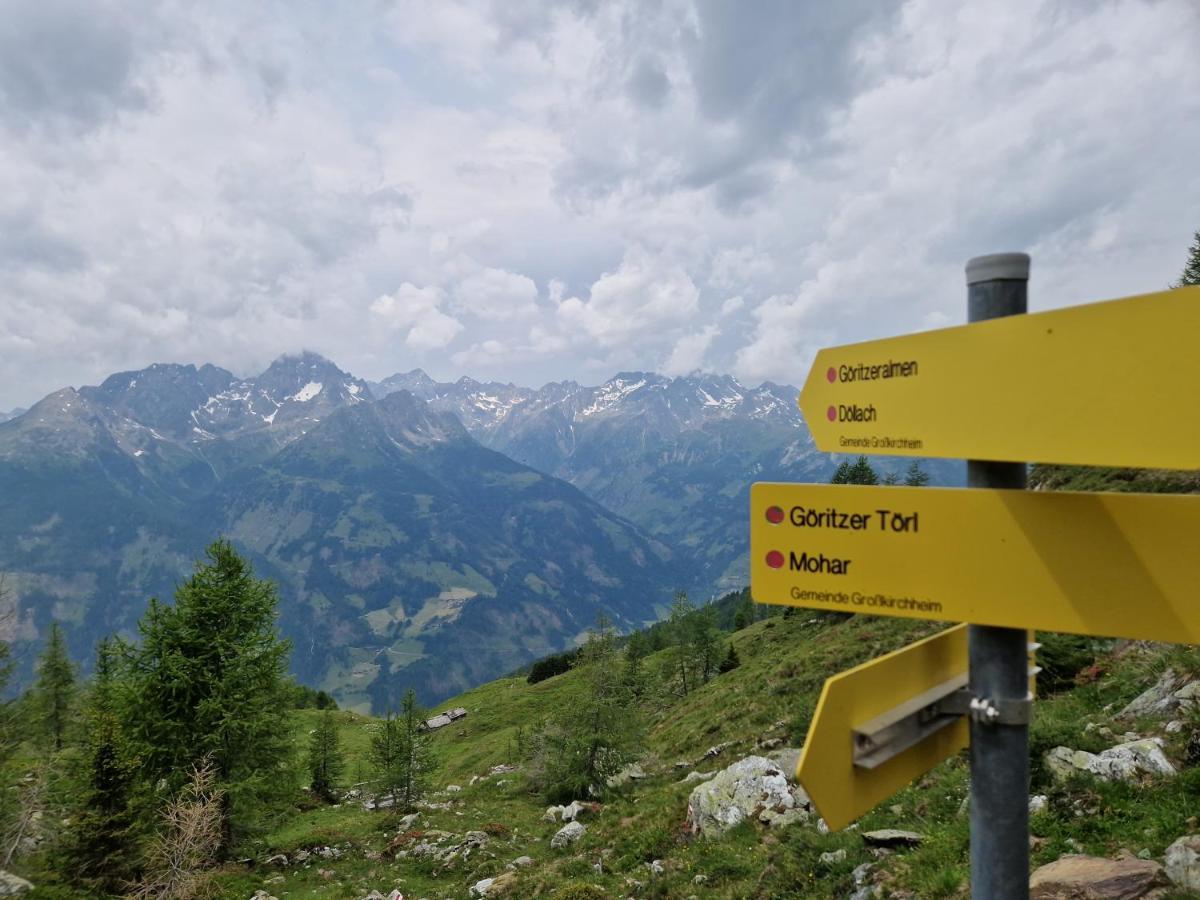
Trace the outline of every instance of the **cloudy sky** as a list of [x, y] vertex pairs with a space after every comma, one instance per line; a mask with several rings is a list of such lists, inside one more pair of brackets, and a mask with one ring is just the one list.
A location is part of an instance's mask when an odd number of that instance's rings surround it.
[[434, 376], [597, 382], [623, 368], [729, 371], [747, 381], [801, 382], [817, 347], [960, 322], [964, 307], [963, 262], [977, 253], [1022, 249], [1034, 255], [1031, 307], [1046, 308], [1161, 289], [1179, 274], [1200, 210], [1200, 5], [1193, 0], [1110, 2], [1034, 0], [801, 3], [787, 0], [325, 2], [132, 3], [121, 0], [0, 0], [0, 410], [154, 361], [213, 362], [247, 375], [287, 350], [314, 349], [368, 379], [421, 365]]

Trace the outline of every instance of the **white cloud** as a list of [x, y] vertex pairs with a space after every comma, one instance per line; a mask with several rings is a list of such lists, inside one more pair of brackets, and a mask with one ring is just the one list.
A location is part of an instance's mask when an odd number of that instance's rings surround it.
[[389, 328], [406, 332], [405, 343], [411, 348], [418, 350], [430, 350], [443, 348], [450, 343], [463, 327], [459, 321], [441, 311], [442, 293], [436, 286], [420, 288], [406, 281], [392, 294], [379, 296], [370, 306], [371, 313]]
[[686, 335], [678, 340], [675, 346], [661, 367], [663, 373], [669, 375], [682, 375], [704, 368], [704, 357], [713, 340], [719, 333], [718, 326], [710, 325], [699, 331]]
[[617, 270], [603, 274], [592, 286], [587, 300], [574, 297], [564, 300], [557, 309], [557, 318], [564, 333], [579, 338], [591, 338], [602, 346], [609, 347], [638, 337], [652, 339], [666, 328], [673, 328], [689, 321], [698, 311], [699, 291], [681, 265], [636, 249], [624, 258]]
[[497, 268], [485, 267], [465, 277], [454, 289], [456, 296], [466, 310], [479, 318], [487, 320], [504, 320], [534, 317], [538, 312], [536, 302], [538, 294], [536, 284], [529, 277]]

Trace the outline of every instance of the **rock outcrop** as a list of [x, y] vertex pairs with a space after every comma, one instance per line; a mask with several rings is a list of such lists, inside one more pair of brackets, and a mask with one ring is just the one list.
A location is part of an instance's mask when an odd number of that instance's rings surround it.
[[692, 832], [708, 838], [718, 837], [743, 821], [751, 820], [775, 827], [809, 818], [807, 799], [801, 791], [798, 797], [780, 768], [769, 759], [759, 756], [750, 756], [736, 762], [693, 790], [688, 803], [687, 822]]
[[1131, 782], [1147, 776], [1175, 775], [1176, 770], [1162, 752], [1163, 741], [1159, 738], [1147, 738], [1114, 746], [1097, 754], [1061, 746], [1054, 748], [1046, 754], [1046, 765], [1057, 778], [1065, 779], [1079, 772], [1085, 772], [1106, 781], [1120, 781]]
[[1165, 854], [1165, 868], [1167, 876], [1178, 887], [1185, 890], [1200, 892], [1200, 834], [1182, 836], [1168, 847]]

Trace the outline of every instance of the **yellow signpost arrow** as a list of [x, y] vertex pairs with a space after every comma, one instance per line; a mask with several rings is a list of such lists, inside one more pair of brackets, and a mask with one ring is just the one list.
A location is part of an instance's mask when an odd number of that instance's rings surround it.
[[949, 717], [929, 724], [922, 738], [878, 765], [860, 765], [862, 736], [888, 724], [880, 720], [898, 707], [924, 705], [922, 701], [966, 683], [968, 664], [967, 626], [958, 626], [866, 663], [826, 680], [795, 774], [828, 826], [837, 831], [924, 773], [968, 745], [969, 733], [966, 717]]
[[799, 404], [819, 450], [833, 452], [1183, 469], [1200, 469], [1200, 418], [1193, 409], [1193, 396], [1200, 383], [1200, 356], [1194, 345], [1200, 330], [1200, 286], [826, 349], [819, 352], [800, 395]]
[[751, 589], [755, 602], [843, 611], [1171, 642], [1200, 643], [1200, 556], [1195, 543], [1200, 531], [1200, 496], [1116, 494], [756, 483], [751, 488]]

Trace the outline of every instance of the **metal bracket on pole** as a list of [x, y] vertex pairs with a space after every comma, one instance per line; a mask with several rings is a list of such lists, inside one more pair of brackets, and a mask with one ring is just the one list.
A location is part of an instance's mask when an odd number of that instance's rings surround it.
[[[859, 768], [874, 769], [966, 715], [978, 722], [995, 725], [1028, 725], [1034, 696], [1030, 693], [1023, 699], [995, 700], [974, 697], [967, 686], [967, 677], [965, 672], [852, 729], [854, 765]], [[1032, 677], [1039, 669], [1033, 665], [1029, 671]]]

